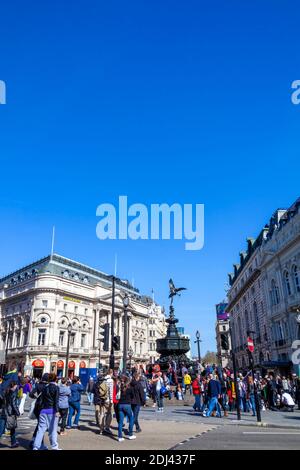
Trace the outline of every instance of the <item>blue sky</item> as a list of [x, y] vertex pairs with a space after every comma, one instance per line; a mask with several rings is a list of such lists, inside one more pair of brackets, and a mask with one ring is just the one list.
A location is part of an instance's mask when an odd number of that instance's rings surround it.
[[[146, 294], [154, 289], [157, 300], [167, 306], [168, 280], [171, 275], [176, 283], [189, 288], [176, 303], [176, 311], [187, 332], [201, 331], [203, 351], [214, 348], [215, 304], [224, 298], [227, 276], [249, 236], [255, 236], [276, 208], [289, 206], [299, 195], [299, 141], [300, 107], [291, 104], [291, 82], [300, 78], [299, 33], [299, 6], [296, 2], [264, 1], [168, 1], [56, 1], [7, 2], [1, 6], [0, 77], [7, 84], [7, 104], [0, 107], [0, 153], [1, 173], [0, 196], [0, 273], [5, 274], [50, 252], [52, 225], [56, 226], [56, 252], [109, 272], [114, 269], [114, 253], [118, 252], [118, 274], [131, 280]], [[129, 203], [205, 203], [205, 247], [199, 252], [185, 251], [182, 241], [99, 241], [96, 237], [96, 207], [103, 202], [116, 203], [121, 194], [128, 195]]]

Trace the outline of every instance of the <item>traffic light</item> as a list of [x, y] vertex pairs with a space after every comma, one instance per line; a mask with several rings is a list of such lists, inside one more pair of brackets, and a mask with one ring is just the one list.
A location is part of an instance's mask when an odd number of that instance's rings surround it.
[[120, 336], [114, 336], [113, 339], [113, 346], [114, 350], [119, 351], [120, 349]]
[[104, 325], [100, 325], [100, 340], [103, 344], [103, 350], [105, 351], [109, 351], [109, 330], [110, 328], [109, 323], [105, 323]]
[[221, 348], [224, 350], [228, 351], [229, 349], [229, 344], [228, 335], [223, 333], [222, 335], [221, 333]]

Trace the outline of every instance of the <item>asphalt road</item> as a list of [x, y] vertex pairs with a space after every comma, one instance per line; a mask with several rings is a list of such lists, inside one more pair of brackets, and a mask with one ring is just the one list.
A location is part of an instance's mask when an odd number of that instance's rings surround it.
[[179, 450], [253, 450], [300, 450], [300, 430], [278, 429], [267, 428], [263, 429], [258, 429], [251, 426], [235, 426], [225, 425], [213, 430], [209, 431], [201, 436], [190, 440], [189, 441], [175, 447]]

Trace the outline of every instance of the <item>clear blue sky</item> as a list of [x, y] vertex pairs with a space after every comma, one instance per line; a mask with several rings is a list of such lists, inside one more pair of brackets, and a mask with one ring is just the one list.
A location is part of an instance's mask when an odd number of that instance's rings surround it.
[[[44, 1], [8, 2], [1, 4], [0, 77], [7, 85], [7, 104], [0, 107], [0, 157], [1, 163], [0, 205], [1, 211], [0, 250], [0, 273], [5, 274], [50, 252], [52, 224], [56, 225], [57, 234], [55, 251], [108, 272], [113, 272], [114, 252], [118, 253], [119, 276], [133, 279], [142, 292], [149, 293], [153, 287], [157, 300], [167, 305], [168, 280], [171, 275], [176, 283], [189, 288], [176, 303], [181, 325], [191, 334], [199, 328], [203, 337], [202, 350], [215, 349], [215, 304], [224, 298], [227, 276], [249, 236], [256, 236], [275, 208], [289, 206], [299, 195], [299, 148], [300, 106], [291, 105], [291, 82], [300, 78], [299, 21], [300, 6], [294, 1], [265, 0], [199, 1], [150, 0], [112, 1]], [[181, 241], [99, 241], [96, 237], [96, 207], [103, 202], [116, 203], [119, 194], [127, 194], [131, 203], [205, 203], [205, 246], [201, 252], [186, 252]]]

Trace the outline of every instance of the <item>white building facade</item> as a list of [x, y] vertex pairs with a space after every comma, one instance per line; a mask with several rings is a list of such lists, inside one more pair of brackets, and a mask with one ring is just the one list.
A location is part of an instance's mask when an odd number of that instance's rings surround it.
[[249, 358], [247, 352], [247, 334], [250, 330], [255, 344], [254, 363], [264, 368], [275, 368], [287, 371], [292, 369], [299, 372], [299, 366], [292, 363], [293, 347], [293, 342], [300, 339], [300, 210], [300, 198], [288, 209], [279, 209], [273, 215], [269, 223], [264, 228], [256, 239], [248, 239], [248, 251], [240, 253], [240, 263], [234, 266], [234, 273], [229, 275], [230, 288], [228, 294], [228, 307], [232, 330], [232, 346], [237, 358], [238, 366], [241, 368], [249, 366]]
[[[68, 375], [78, 374], [81, 368], [96, 368], [99, 363], [109, 365], [109, 351], [103, 351], [103, 343], [99, 341], [102, 324], [111, 323], [112, 297], [112, 282], [111, 277], [102, 272], [55, 254], [36, 262], [0, 279], [0, 348], [9, 368], [21, 366], [24, 372], [39, 376], [44, 372], [53, 371], [63, 376], [66, 366], [68, 326], [71, 325], [70, 345], [68, 367]], [[126, 293], [130, 300], [128, 311], [128, 347], [133, 350], [132, 363], [145, 365], [156, 360], [158, 356], [155, 350], [150, 350], [153, 334], [156, 339], [165, 335], [166, 331], [164, 315], [160, 306], [152, 302], [151, 298], [142, 295], [126, 281], [116, 280], [115, 287], [115, 335], [120, 336], [121, 346], [120, 351], [115, 351], [116, 365], [121, 365], [124, 336], [124, 315], [123, 298]]]

